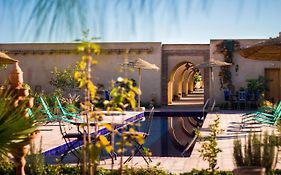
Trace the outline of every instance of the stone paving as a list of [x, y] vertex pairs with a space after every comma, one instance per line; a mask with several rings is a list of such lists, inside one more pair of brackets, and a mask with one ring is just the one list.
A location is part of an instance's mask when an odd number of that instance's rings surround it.
[[[240, 129], [241, 114], [245, 112], [233, 111], [220, 111], [218, 112], [213, 112], [208, 114], [202, 127], [201, 130], [202, 135], [204, 136], [208, 135], [209, 130], [208, 129], [209, 124], [213, 123], [214, 119], [218, 116], [220, 117], [220, 126], [224, 131], [222, 134], [218, 135], [218, 143], [219, 147], [222, 151], [218, 156], [218, 166], [220, 170], [233, 170], [234, 166], [232, 153], [233, 151], [233, 139], [238, 136], [245, 139], [247, 132], [251, 129], [247, 127]], [[208, 163], [202, 159], [199, 155], [198, 149], [200, 148], [200, 142], [197, 142], [192, 153], [190, 157], [152, 157], [153, 162], [148, 166], [155, 166], [157, 165], [164, 170], [178, 174], [183, 172], [187, 172], [193, 169], [200, 169], [208, 167]], [[43, 126], [39, 129], [42, 129], [41, 133], [43, 140], [43, 151], [63, 143], [59, 130], [57, 125], [46, 125], [48, 126]], [[131, 161], [127, 163], [128, 166], [139, 167], [145, 167], [147, 166], [145, 162], [142, 157], [134, 157]], [[266, 129], [274, 129], [267, 126], [253, 125], [252, 129], [259, 132]], [[111, 161], [112, 160], [108, 159], [101, 162], [100, 166], [107, 168], [111, 168]], [[120, 158], [119, 156], [112, 168], [118, 168], [120, 165]], [[278, 162], [277, 168], [281, 168], [281, 166]], [[39, 141], [39, 137], [37, 138], [37, 145]], [[125, 158], [122, 160], [126, 160], [126, 156]]]
[[[235, 167], [233, 160], [233, 142], [235, 137], [245, 138], [248, 132], [251, 130], [258, 132], [269, 129], [270, 130], [274, 129], [267, 126], [262, 126], [258, 124], [253, 125], [240, 129], [241, 121], [241, 115], [245, 112], [233, 111], [222, 111], [218, 112], [208, 113], [206, 118], [204, 124], [201, 129], [202, 136], [207, 136], [209, 132], [208, 128], [209, 124], [213, 123], [218, 114], [220, 118], [220, 127], [225, 131], [218, 135], [218, 145], [222, 152], [218, 156], [218, 166], [220, 170], [227, 170], [232, 171]], [[197, 142], [190, 157], [152, 157], [153, 162], [149, 166], [154, 166], [159, 165], [159, 167], [167, 171], [177, 174], [190, 171], [193, 169], [204, 169], [208, 168], [208, 162], [202, 160], [198, 151], [200, 148], [200, 142]], [[142, 157], [137, 157], [133, 159], [133, 162], [128, 162], [128, 166], [139, 167], [143, 167], [147, 166]], [[108, 160], [101, 163], [101, 167], [110, 168]], [[116, 165], [115, 163], [114, 167], [118, 167], [120, 165], [118, 159]], [[277, 169], [281, 167], [278, 162]]]

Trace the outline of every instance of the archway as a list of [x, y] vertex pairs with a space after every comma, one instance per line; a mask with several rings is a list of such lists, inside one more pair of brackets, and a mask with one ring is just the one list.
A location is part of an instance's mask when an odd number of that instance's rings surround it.
[[184, 105], [203, 104], [204, 102], [203, 78], [201, 72], [200, 74], [199, 70], [194, 69], [194, 64], [188, 61], [183, 61], [185, 62], [181, 62], [174, 67], [169, 76], [168, 85], [168, 105]]

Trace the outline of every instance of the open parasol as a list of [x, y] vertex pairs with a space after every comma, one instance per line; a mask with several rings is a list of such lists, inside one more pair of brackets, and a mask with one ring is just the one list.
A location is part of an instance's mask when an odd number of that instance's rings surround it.
[[215, 67], [228, 66], [232, 65], [233, 64], [217, 60], [211, 60], [207, 62], [206, 62], [196, 65], [195, 64], [195, 68], [211, 68]]
[[[214, 82], [213, 67], [217, 67], [228, 66], [233, 65], [230, 63], [217, 60], [211, 60], [206, 62], [193, 66], [195, 67], [193, 68], [209, 68], [211, 72], [211, 86], [210, 93], [208, 94], [212, 94], [211, 92], [213, 91], [214, 87]], [[213, 103], [212, 110], [213, 110], [215, 103], [214, 97], [213, 99]]]
[[18, 61], [10, 57], [6, 54], [2, 52], [0, 52], [0, 64], [12, 64], [16, 62], [18, 62]]
[[[281, 31], [279, 34], [279, 37], [273, 38], [268, 39], [260, 43], [245, 47], [246, 48], [241, 48], [240, 53], [241, 56], [245, 58], [256, 60], [273, 61], [281, 61]], [[281, 89], [281, 80], [279, 84], [279, 89]], [[280, 78], [281, 76], [281, 71], [279, 71], [280, 73]], [[281, 95], [281, 93], [279, 92], [280, 94], [278, 95]]]
[[[141, 71], [142, 69], [149, 70], [159, 70], [159, 67], [157, 65], [153, 64], [150, 63], [140, 58], [137, 59], [133, 61], [130, 61], [128, 64], [128, 66], [133, 68], [138, 69], [138, 87], [140, 90], [141, 80]], [[140, 94], [138, 97], [138, 109], [140, 109]]]
[[269, 39], [254, 45], [248, 46], [240, 50], [240, 55], [246, 58], [257, 60], [280, 61], [278, 60], [281, 60], [281, 31], [279, 34], [279, 37]]

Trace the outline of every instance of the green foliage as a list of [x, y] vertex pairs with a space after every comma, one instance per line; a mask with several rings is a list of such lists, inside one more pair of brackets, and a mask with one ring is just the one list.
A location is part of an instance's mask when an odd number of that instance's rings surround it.
[[68, 67], [62, 70], [58, 70], [58, 69], [56, 66], [54, 69], [51, 73], [52, 75], [51, 79], [49, 83], [56, 88], [56, 91], [60, 92], [64, 92], [69, 93], [73, 91], [73, 89], [77, 89], [79, 84], [79, 83], [74, 77], [74, 73], [78, 68], [76, 65], [75, 68], [68, 66]]
[[7, 64], [0, 64], [0, 72], [2, 70], [6, 70], [7, 68]]
[[210, 172], [207, 170], [198, 170], [194, 169], [190, 172], [184, 173], [179, 174], [182, 175], [233, 175], [233, 172], [231, 171], [220, 171]]
[[[104, 105], [105, 105], [108, 112], [113, 111], [117, 111], [124, 112], [126, 108], [130, 106], [132, 110], [136, 107], [136, 103], [135, 96], [140, 93], [139, 89], [133, 85], [133, 81], [126, 78], [124, 79], [120, 77], [119, 77], [115, 83], [114, 82], [115, 86], [112, 89], [110, 93], [111, 98], [110, 101], [106, 100], [104, 101]], [[134, 124], [133, 126], [129, 124], [129, 126], [128, 124], [129, 130], [126, 134], [123, 132], [125, 128], [122, 128], [121, 132], [116, 132], [120, 137], [120, 142], [117, 142], [118, 148], [117, 152], [121, 154], [122, 157], [125, 150], [125, 146], [129, 146], [129, 147], [133, 146], [132, 142], [136, 141], [140, 144], [144, 144], [144, 135], [139, 133], [134, 129]], [[122, 172], [122, 162], [120, 168]]]
[[123, 112], [130, 104], [130, 106], [133, 110], [136, 106], [135, 96], [139, 94], [140, 94], [140, 90], [137, 87], [133, 86], [133, 82], [130, 80], [126, 78], [122, 79], [124, 78], [119, 77], [115, 83], [115, 85], [112, 89], [110, 93], [111, 99], [110, 101], [106, 100], [105, 99], [104, 104], [106, 107], [107, 111], [118, 111]]
[[55, 96], [58, 96], [57, 92], [56, 92], [53, 94], [38, 93], [34, 94], [34, 101], [35, 99], [34, 108], [33, 106], [32, 111], [36, 111], [35, 109], [37, 109], [36, 117], [36, 121], [42, 123], [43, 121], [43, 123], [47, 121], [48, 117], [42, 104], [39, 97], [42, 97], [47, 104], [48, 108], [49, 106], [49, 111], [54, 114], [59, 114], [60, 112], [58, 107], [57, 107], [58, 105], [55, 99]]
[[83, 34], [82, 42], [78, 48], [77, 47], [78, 52], [83, 54], [83, 55], [79, 63], [78, 64], [78, 68], [74, 73], [74, 77], [79, 83], [79, 88], [85, 89], [86, 88], [89, 93], [89, 97], [91, 100], [95, 100], [96, 92], [96, 87], [92, 81], [91, 80], [91, 66], [97, 64], [97, 59], [96, 61], [93, 57], [93, 55], [99, 55], [100, 51], [100, 49], [99, 45], [96, 44], [87, 39], [88, 37], [88, 32], [90, 31], [84, 31]]
[[25, 168], [29, 169], [30, 175], [34, 175], [43, 174], [44, 170], [44, 155], [42, 153], [42, 138], [41, 136], [39, 150], [36, 150], [35, 145], [36, 144], [32, 143], [30, 145], [30, 154], [26, 157], [27, 163], [27, 167]]
[[3, 175], [12, 175], [16, 174], [16, 169], [15, 164], [14, 164], [6, 157], [2, 157], [4, 156], [0, 155], [0, 174]]
[[[57, 175], [61, 174], [66, 175], [79, 175], [83, 174], [83, 173], [80, 167], [75, 166], [63, 165], [44, 165], [43, 170], [41, 173], [35, 174], [38, 175]], [[172, 174], [160, 169], [156, 166], [152, 167], [146, 168], [130, 168], [126, 167], [122, 173], [122, 175], [174, 175]], [[9, 162], [6, 162], [0, 161], [0, 174], [3, 175], [14, 175], [15, 173], [15, 165]], [[120, 171], [116, 170], [109, 170], [102, 168], [97, 168], [96, 175], [120, 175]], [[31, 175], [32, 175], [32, 172], [30, 168], [26, 168], [26, 174]]]
[[34, 125], [34, 121], [30, 118], [29, 117], [25, 117], [26, 111], [26, 102], [20, 102], [17, 107], [14, 107], [14, 105], [16, 98], [8, 94], [0, 94], [0, 139], [1, 137], [0, 144], [0, 156], [4, 155], [9, 156], [6, 154], [13, 152], [14, 149], [17, 149], [17, 146], [23, 142], [29, 140], [29, 138], [36, 130], [36, 126]]
[[268, 92], [268, 84], [269, 80], [267, 80], [262, 76], [260, 76], [256, 79], [248, 79], [247, 82], [247, 89], [249, 93], [253, 96], [257, 94], [256, 93], [262, 94], [266, 92], [267, 90]]
[[[97, 93], [97, 88], [91, 80], [92, 76], [92, 66], [97, 64], [97, 60], [92, 56], [100, 54], [100, 50], [99, 45], [91, 42], [87, 39], [88, 31], [83, 33], [83, 37], [81, 45], [78, 47], [78, 51], [83, 54], [81, 60], [78, 64], [78, 69], [74, 73], [74, 77], [79, 83], [79, 88], [84, 89], [85, 91], [85, 99], [83, 103], [80, 103], [81, 107], [84, 111], [82, 113], [86, 114], [87, 120], [86, 118], [87, 123], [84, 127], [84, 131], [90, 131], [89, 119], [96, 121], [102, 120], [102, 116], [96, 112], [98, 110], [96, 105]], [[140, 93], [139, 89], [133, 85], [132, 81], [126, 78], [124, 79], [119, 77], [113, 88], [110, 93], [111, 99], [110, 101], [105, 101], [104, 104], [108, 111], [118, 111], [122, 112], [130, 105], [133, 110], [136, 105], [135, 99], [135, 95]], [[96, 171], [96, 166], [99, 161], [99, 156], [102, 149], [104, 149], [110, 154], [113, 150], [112, 144], [108, 141], [105, 136], [96, 134], [95, 142], [96, 143], [92, 144], [91, 137], [87, 137], [87, 142], [88, 143], [84, 142], [83, 163], [83, 172], [91, 174]], [[102, 125], [112, 132], [113, 138], [116, 131], [113, 131], [112, 126], [107, 124]], [[123, 153], [123, 141], [125, 136], [123, 136], [123, 132], [121, 132], [121, 153]], [[142, 141], [141, 136], [133, 134], [138, 142]], [[120, 165], [120, 172], [122, 172], [122, 162]], [[86, 163], [88, 165], [86, 168]]]
[[217, 137], [217, 135], [223, 131], [219, 126], [220, 122], [219, 120], [220, 120], [219, 116], [217, 114], [217, 118], [214, 121], [214, 123], [209, 125], [210, 133], [210, 134], [208, 137], [204, 138], [200, 135], [200, 132], [196, 132], [197, 136], [199, 136], [200, 139], [201, 137], [204, 141], [202, 144], [200, 150], [199, 148], [200, 157], [204, 158], [202, 159], [208, 161], [209, 165], [209, 166], [208, 170], [211, 172], [215, 172], [215, 170], [219, 168], [215, 167], [217, 166], [217, 157], [219, 152], [221, 152], [221, 149], [218, 148]]
[[152, 167], [144, 168], [128, 168], [127, 166], [124, 170], [123, 175], [172, 175], [172, 173], [169, 173], [165, 171], [160, 169], [156, 166]]
[[[74, 72], [74, 76], [75, 80], [77, 80], [79, 84], [79, 88], [84, 89], [85, 93], [85, 97], [84, 102], [80, 104], [84, 114], [85, 114], [85, 118], [87, 122], [86, 126], [84, 126], [84, 133], [86, 142], [84, 142], [83, 157], [83, 173], [93, 174], [93, 172], [96, 172], [96, 168], [99, 161], [99, 156], [102, 148], [106, 148], [106, 151], [111, 152], [112, 148], [107, 138], [102, 135], [94, 134], [98, 136], [95, 138], [95, 142], [93, 145], [90, 136], [89, 130], [90, 132], [90, 127], [89, 120], [91, 116], [95, 121], [99, 120], [100, 116], [96, 114], [94, 110], [97, 110], [93, 104], [94, 100], [95, 102], [97, 89], [91, 79], [93, 74], [91, 74], [93, 65], [97, 64], [97, 60], [93, 58], [94, 55], [98, 55], [100, 52], [100, 46], [90, 41], [93, 39], [88, 40], [88, 35], [89, 31], [84, 31], [82, 41], [80, 45], [79, 45], [77, 49], [79, 53], [83, 53], [80, 61], [78, 64], [78, 69]], [[98, 124], [95, 126], [98, 127]]]
[[200, 73], [198, 69], [196, 69], [193, 79], [195, 84], [198, 82], [200, 82], [202, 79], [202, 75], [201, 77]]
[[[217, 49], [224, 57], [224, 61], [230, 63], [234, 62], [233, 61], [233, 53], [235, 50], [235, 49], [239, 47], [239, 43], [237, 41], [233, 40], [224, 40], [219, 44], [217, 45]], [[232, 92], [234, 92], [234, 87], [232, 81], [232, 75], [229, 66], [222, 66], [219, 75], [220, 75], [220, 79], [221, 89], [226, 88], [230, 90]]]
[[267, 172], [271, 170], [275, 156], [275, 149], [277, 145], [277, 142], [276, 137], [274, 134], [270, 135], [266, 132], [262, 136], [258, 134], [254, 133], [255, 134], [250, 133], [248, 136], [247, 143], [246, 143], [244, 148], [242, 147], [241, 140], [237, 139], [234, 140], [234, 150], [233, 154], [235, 162], [237, 166], [254, 166], [265, 167]]
[[[57, 175], [61, 174], [66, 175], [79, 175], [83, 174], [83, 173], [80, 167], [75, 166], [63, 165], [44, 165], [44, 171], [40, 174], [37, 175]], [[127, 168], [123, 171], [123, 175], [173, 175], [173, 173], [169, 173], [165, 171], [160, 169], [156, 166], [155, 167], [141, 168]], [[197, 170], [195, 169], [190, 172], [180, 173], [180, 175], [228, 175], [232, 175], [234, 174], [230, 171], [216, 171], [212, 173], [206, 170]], [[16, 174], [15, 164], [5, 161], [1, 160], [0, 163], [0, 174], [3, 175], [12, 175]], [[120, 172], [117, 170], [109, 170], [102, 168], [97, 168], [97, 172], [94, 174], [99, 175], [120, 175]], [[277, 169], [276, 170], [272, 170], [267, 174], [274, 175], [279, 175], [281, 174], [281, 170]], [[31, 174], [31, 170], [32, 169], [28, 168], [26, 170], [26, 174]]]

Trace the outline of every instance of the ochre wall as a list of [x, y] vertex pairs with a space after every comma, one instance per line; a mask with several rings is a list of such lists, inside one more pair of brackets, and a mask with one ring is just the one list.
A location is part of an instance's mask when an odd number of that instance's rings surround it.
[[[280, 66], [280, 62], [278, 61], [260, 61], [244, 58], [240, 55], [238, 51], [235, 51], [233, 56], [233, 60], [234, 64], [232, 65], [230, 69], [232, 74], [232, 81], [236, 91], [237, 91], [242, 87], [246, 88], [247, 86], [247, 80], [250, 79], [255, 79], [259, 77], [257, 76], [264, 76], [264, 69], [267, 68], [279, 68]], [[214, 76], [215, 78], [214, 89], [211, 94], [215, 96], [217, 103], [220, 103], [224, 101], [223, 90], [224, 89], [220, 89], [219, 75], [220, 69], [220, 68], [214, 68]], [[210, 43], [210, 59], [212, 59], [224, 61], [223, 56], [222, 54], [216, 51], [216, 45], [223, 41], [224, 40], [211, 40]], [[234, 40], [239, 42], [241, 48], [248, 46], [250, 46], [259, 42], [263, 41], [264, 40], [256, 39], [245, 39], [241, 40]], [[240, 66], [239, 67], [238, 71], [236, 73], [235, 68], [236, 65]]]
[[[101, 47], [105, 52], [100, 55], [95, 57], [99, 63], [93, 68], [92, 76], [95, 84], [99, 83], [104, 84], [106, 89], [111, 87], [111, 80], [116, 80], [118, 76], [124, 77], [124, 72], [120, 72], [120, 64], [124, 62], [125, 50], [129, 49], [128, 59], [133, 60], [140, 58], [157, 65], [160, 69], [159, 71], [151, 70], [142, 70], [142, 79], [141, 86], [142, 94], [141, 99], [145, 102], [150, 102], [151, 98], [155, 97], [158, 105], [160, 104], [161, 98], [160, 90], [161, 80], [161, 43], [157, 42], [136, 43], [99, 43]], [[0, 51], [7, 51], [8, 55], [20, 61], [20, 66], [24, 74], [24, 81], [29, 84], [30, 84], [33, 89], [37, 86], [41, 86], [43, 91], [48, 93], [54, 91], [54, 89], [49, 83], [51, 76], [51, 72], [55, 66], [59, 69], [65, 68], [68, 66], [74, 66], [80, 59], [82, 57], [74, 52], [78, 44], [74, 43], [33, 43], [31, 44], [25, 43], [23, 44], [0, 44]], [[6, 80], [11, 69], [10, 65], [7, 70], [0, 71], [0, 83], [2, 83]], [[138, 81], [138, 71], [128, 72], [128, 78], [133, 78]]]

